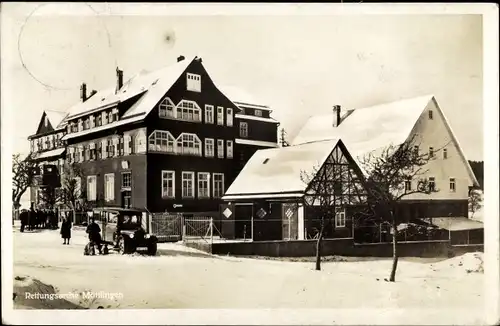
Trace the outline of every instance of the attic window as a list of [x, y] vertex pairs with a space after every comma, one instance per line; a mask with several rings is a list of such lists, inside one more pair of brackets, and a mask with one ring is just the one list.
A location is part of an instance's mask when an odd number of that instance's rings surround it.
[[191, 91], [200, 92], [201, 92], [201, 76], [196, 74], [188, 73], [187, 74], [187, 90]]
[[266, 158], [263, 162], [263, 164], [266, 164], [269, 160], [269, 158]]
[[432, 120], [433, 118], [433, 111], [431, 110], [429, 110], [428, 113], [429, 120]]

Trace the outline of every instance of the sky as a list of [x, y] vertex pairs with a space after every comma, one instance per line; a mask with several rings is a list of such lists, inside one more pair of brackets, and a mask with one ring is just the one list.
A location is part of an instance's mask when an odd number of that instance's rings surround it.
[[[338, 104], [347, 109], [368, 106], [410, 97], [433, 94], [447, 117], [468, 159], [483, 160], [483, 86], [482, 19], [480, 15], [342, 15], [338, 14], [288, 15], [270, 13], [258, 15], [204, 15], [202, 11], [170, 15], [165, 11], [129, 10], [129, 15], [123, 15], [111, 4], [89, 6], [83, 3], [60, 5], [54, 3], [41, 6], [25, 3], [3, 3], [1, 32], [2, 80], [2, 107], [11, 113], [13, 128], [8, 130], [15, 151], [26, 153], [30, 150], [27, 137], [35, 132], [44, 109], [63, 111], [79, 101], [79, 85], [85, 81], [89, 90], [114, 86], [116, 65], [123, 70], [125, 79], [144, 69], [155, 69], [174, 63], [177, 56], [200, 56], [212, 78], [219, 84], [238, 86], [271, 107], [273, 116], [287, 132], [289, 140], [293, 139], [309, 115], [331, 112], [332, 106]], [[71, 14], [61, 14], [65, 7]]]

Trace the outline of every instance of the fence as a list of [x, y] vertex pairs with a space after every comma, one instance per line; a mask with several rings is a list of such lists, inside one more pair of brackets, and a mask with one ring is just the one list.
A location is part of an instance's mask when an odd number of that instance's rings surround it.
[[150, 233], [156, 236], [160, 242], [174, 241], [178, 241], [182, 239], [182, 232], [184, 223], [182, 214], [160, 213], [153, 213], [150, 217]]
[[[423, 227], [410, 224], [402, 224], [398, 229], [396, 237], [398, 242], [422, 241], [441, 240], [449, 240], [450, 236], [448, 231], [440, 229]], [[386, 224], [381, 224], [376, 226], [368, 226], [356, 227], [354, 234], [354, 239], [356, 243], [392, 243], [392, 231], [390, 225]]]

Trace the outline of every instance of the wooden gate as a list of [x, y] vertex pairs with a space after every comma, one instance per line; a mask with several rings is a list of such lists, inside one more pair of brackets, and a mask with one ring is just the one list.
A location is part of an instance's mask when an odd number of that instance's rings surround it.
[[159, 242], [171, 242], [180, 241], [182, 238], [183, 218], [182, 214], [160, 213], [151, 213], [151, 231], [150, 233], [154, 235], [158, 238]]

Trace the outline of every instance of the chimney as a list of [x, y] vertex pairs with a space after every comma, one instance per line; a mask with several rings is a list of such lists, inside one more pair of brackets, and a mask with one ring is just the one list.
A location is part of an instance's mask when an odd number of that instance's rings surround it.
[[87, 84], [83, 83], [81, 85], [80, 91], [81, 89], [80, 99], [81, 97], [82, 102], [85, 102], [87, 99], [87, 92], [86, 85]]
[[123, 84], [123, 71], [121, 70], [117, 67], [116, 69], [117, 79], [117, 91], [118, 91], [122, 88]]
[[341, 121], [341, 106], [339, 105], [334, 105], [333, 108], [334, 117], [333, 118], [333, 127], [338, 127]]
[[178, 58], [177, 56], [177, 62], [180, 62], [184, 60], [186, 58], [182, 55], [181, 54]]

